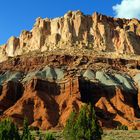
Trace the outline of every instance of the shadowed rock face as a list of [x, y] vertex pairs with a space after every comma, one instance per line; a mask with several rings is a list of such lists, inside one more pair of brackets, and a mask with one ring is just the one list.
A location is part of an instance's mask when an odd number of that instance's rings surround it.
[[6, 44], [1, 47], [0, 52], [2, 58], [1, 61], [5, 60], [5, 57], [11, 57], [28, 53], [37, 50], [41, 52], [46, 51], [50, 51], [58, 49], [71, 49], [71, 47], [82, 49], [87, 48], [92, 50], [93, 52], [96, 51], [101, 52], [99, 51], [113, 52], [116, 56], [119, 54], [140, 54], [140, 46], [139, 48], [140, 40], [140, 21], [136, 19], [131, 19], [129, 20], [109, 17], [96, 13], [92, 15], [85, 15], [79, 11], [70, 11], [62, 17], [52, 19], [44, 18], [46, 19], [37, 18], [33, 28], [31, 31], [22, 31], [18, 38], [12, 37], [8, 40]]
[[85, 79], [80, 79], [80, 91], [82, 99], [85, 102], [92, 102], [95, 106], [96, 113], [99, 119], [103, 123], [101, 123], [103, 127], [113, 128], [117, 126], [119, 122], [129, 126], [133, 125], [134, 121], [138, 119], [140, 117], [138, 103], [138, 95], [135, 93], [138, 93], [134, 90], [129, 90], [131, 91], [125, 90], [123, 90], [122, 87], [113, 85], [107, 86], [103, 84], [96, 83], [88, 81], [83, 80]]
[[10, 81], [6, 83], [1, 86], [0, 95], [0, 110], [3, 112], [7, 109], [14, 105], [17, 100], [22, 96], [23, 90], [22, 84], [12, 81]]

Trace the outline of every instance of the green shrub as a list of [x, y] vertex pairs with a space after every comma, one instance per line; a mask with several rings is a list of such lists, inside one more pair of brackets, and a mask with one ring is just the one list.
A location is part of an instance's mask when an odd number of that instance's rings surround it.
[[36, 132], [38, 139], [39, 140], [44, 140], [44, 138], [41, 130], [37, 130]]
[[33, 136], [32, 136], [29, 128], [28, 121], [27, 119], [24, 119], [23, 129], [22, 140], [34, 140]]
[[6, 119], [0, 122], [0, 140], [20, 140], [20, 136], [18, 130], [18, 129], [14, 123], [9, 119]]
[[47, 132], [45, 136], [45, 140], [55, 140], [55, 138], [52, 133], [48, 132]]
[[39, 131], [39, 128], [37, 127], [31, 126], [29, 127], [31, 131]]
[[128, 130], [128, 127], [124, 125], [120, 124], [117, 126], [117, 130]]
[[87, 105], [83, 106], [78, 114], [76, 112], [72, 112], [69, 119], [68, 120], [64, 129], [63, 133], [66, 140], [100, 140], [101, 138], [102, 132], [103, 134], [101, 127], [100, 127], [96, 118], [95, 112], [92, 106], [90, 105]]

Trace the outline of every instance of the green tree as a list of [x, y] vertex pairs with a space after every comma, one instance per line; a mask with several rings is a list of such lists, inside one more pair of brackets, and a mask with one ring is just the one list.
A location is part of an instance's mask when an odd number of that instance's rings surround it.
[[78, 117], [75, 124], [74, 129], [76, 133], [75, 137], [76, 135], [76, 139], [85, 139], [86, 135], [86, 131], [88, 131], [85, 129], [88, 129], [89, 124], [88, 120], [89, 121], [87, 117], [86, 107], [88, 106], [83, 106], [81, 109]]
[[75, 123], [76, 115], [77, 115], [75, 111], [73, 111], [70, 115], [69, 119], [68, 119], [65, 127], [63, 132], [64, 136], [66, 139], [75, 140], [76, 138], [75, 134], [75, 130], [74, 126], [75, 128]]
[[43, 140], [42, 134], [41, 130], [37, 130], [36, 135], [37, 133], [38, 139], [39, 140]]
[[98, 122], [96, 118], [95, 112], [93, 107], [90, 103], [90, 105], [85, 105], [81, 108], [79, 113], [77, 115], [76, 112], [72, 112], [72, 115], [71, 113], [70, 117], [67, 122], [63, 132], [64, 134], [65, 139], [70, 140], [99, 140], [101, 139], [102, 131], [101, 127], [100, 127]]
[[48, 132], [47, 132], [45, 136], [45, 140], [55, 140], [55, 138], [52, 133]]
[[6, 119], [0, 122], [0, 140], [20, 140], [20, 136], [18, 130], [18, 129], [14, 123], [9, 119]]
[[34, 140], [33, 135], [32, 137], [31, 132], [29, 128], [28, 121], [25, 117], [24, 121], [23, 128], [22, 140]]

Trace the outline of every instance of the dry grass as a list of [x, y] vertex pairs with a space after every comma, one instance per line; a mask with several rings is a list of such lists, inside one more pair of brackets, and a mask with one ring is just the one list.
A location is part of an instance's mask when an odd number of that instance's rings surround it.
[[[103, 135], [102, 136], [102, 140], [140, 140], [140, 130], [105, 130]], [[57, 140], [65, 140], [63, 136], [63, 135], [62, 131], [51, 131], [54, 135], [56, 139]], [[42, 132], [43, 134], [44, 136], [46, 132]], [[38, 136], [35, 134], [34, 132], [35, 136]]]
[[103, 139], [104, 140], [140, 140], [140, 131], [138, 130], [106, 130], [105, 132], [104, 130]]

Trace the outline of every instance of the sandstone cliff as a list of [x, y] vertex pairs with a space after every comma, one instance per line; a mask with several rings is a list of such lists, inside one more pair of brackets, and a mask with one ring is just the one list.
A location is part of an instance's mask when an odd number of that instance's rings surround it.
[[92, 15], [85, 15], [79, 11], [70, 11], [62, 17], [52, 19], [44, 18], [46, 19], [37, 18], [32, 30], [30, 31], [22, 31], [19, 37], [11, 37], [4, 46], [1, 47], [0, 52], [2, 58], [1, 61], [5, 60], [5, 58], [9, 56], [11, 57], [19, 55], [25, 54], [32, 51], [39, 50], [40, 52], [45, 51], [49, 51], [57, 49], [65, 49], [69, 50], [71, 47], [75, 48], [84, 49], [91, 49], [94, 53], [95, 51], [99, 52], [103, 51], [104, 52], [114, 52], [115, 55], [122, 54], [122, 55], [127, 54], [140, 54], [140, 21], [136, 19], [131, 19], [129, 20], [109, 17], [96, 13]]

